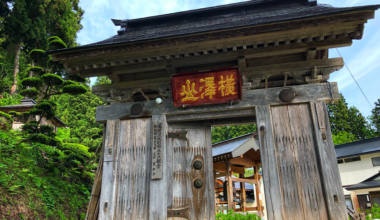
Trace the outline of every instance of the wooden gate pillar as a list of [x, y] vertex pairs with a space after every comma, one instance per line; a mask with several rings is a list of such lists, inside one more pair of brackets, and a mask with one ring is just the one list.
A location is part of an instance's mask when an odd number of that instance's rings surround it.
[[329, 220], [343, 220], [348, 218], [339, 174], [326, 105], [324, 101], [318, 101], [305, 104], [274, 106], [256, 106], [257, 126], [259, 133], [260, 148], [264, 182], [265, 186], [266, 205], [269, 220], [304, 220], [308, 219]]

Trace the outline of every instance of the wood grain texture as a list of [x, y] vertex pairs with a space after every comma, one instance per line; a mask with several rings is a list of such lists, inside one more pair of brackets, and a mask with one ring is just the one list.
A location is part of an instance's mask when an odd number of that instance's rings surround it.
[[119, 143], [119, 148], [118, 152], [119, 158], [118, 165], [119, 169], [117, 181], [117, 195], [115, 199], [115, 219], [148, 219], [149, 212], [147, 211], [149, 208], [150, 184], [151, 172], [150, 174], [151, 160], [151, 135], [152, 131], [151, 118], [125, 120], [120, 122]]
[[[156, 115], [160, 114], [171, 115], [188, 115], [196, 113], [198, 114], [198, 120], [202, 120], [201, 113], [213, 113], [228, 111], [250, 109], [255, 106], [262, 105], [276, 105], [285, 104], [279, 97], [279, 93], [284, 89], [280, 87], [278, 88], [274, 88], [254, 90], [243, 90], [243, 100], [237, 102], [232, 105], [228, 104], [214, 105], [208, 105], [190, 108], [178, 108], [173, 105], [173, 101], [170, 99], [164, 99], [162, 105], [158, 106], [154, 100], [144, 102], [145, 115]], [[325, 83], [312, 84], [295, 86], [289, 86], [297, 95], [291, 103], [303, 103], [316, 100], [323, 100], [330, 101], [331, 97], [328, 89]], [[96, 121], [99, 123], [104, 123], [108, 120], [113, 120], [118, 119], [130, 114], [130, 108], [135, 103], [118, 103], [120, 104], [106, 105], [97, 107], [96, 116]], [[332, 96], [334, 100], [339, 100], [339, 91], [336, 82], [331, 82]], [[205, 114], [206, 119], [212, 119], [209, 114]], [[216, 119], [221, 115], [218, 115], [214, 118]]]
[[276, 157], [277, 152], [275, 148], [273, 136], [273, 131], [270, 108], [267, 104], [263, 106], [257, 106], [256, 108], [257, 126], [259, 135], [260, 149], [261, 159], [262, 163], [263, 175], [265, 187], [264, 186], [265, 193], [267, 214], [268, 216], [267, 218], [271, 220], [285, 220], [284, 204], [280, 177], [279, 173], [278, 164]]
[[[211, 135], [211, 128], [209, 125], [199, 124], [191, 124], [183, 123], [181, 124], [169, 124], [168, 128], [169, 128], [168, 132], [178, 132], [186, 130], [189, 132], [187, 134], [188, 140], [179, 139], [173, 138], [167, 139], [167, 148], [173, 150], [170, 153], [172, 157], [168, 161], [172, 160], [172, 166], [167, 170], [172, 172], [171, 184], [167, 184], [168, 197], [167, 199], [168, 209], [177, 209], [189, 206], [189, 215], [190, 219], [215, 219], [214, 181], [213, 177], [212, 158]], [[203, 161], [203, 166], [201, 170], [195, 170], [193, 167], [193, 163], [195, 159]], [[203, 181], [203, 187], [199, 189], [195, 188], [193, 184], [194, 180], [200, 177]], [[174, 220], [180, 220], [180, 218], [171, 218]]]
[[104, 157], [103, 170], [101, 191], [99, 209], [99, 220], [111, 220], [115, 219], [115, 212], [116, 188], [117, 166], [117, 154], [114, 154], [115, 150], [117, 150], [118, 133], [119, 121], [111, 120], [107, 122], [107, 128], [105, 140], [105, 151], [103, 155]]
[[[96, 220], [98, 219], [99, 209], [100, 198], [101, 188], [103, 169], [103, 165], [104, 157], [100, 156], [98, 164], [98, 168], [96, 172], [95, 178], [92, 190], [91, 197], [88, 207], [85, 220]], [[104, 150], [106, 135], [106, 125], [103, 125], [103, 137], [101, 149], [101, 155], [104, 155]]]
[[228, 210], [234, 209], [234, 205], [233, 198], [234, 198], [233, 193], [233, 187], [232, 176], [233, 172], [232, 174], [231, 164], [230, 160], [227, 160], [226, 163], [226, 172], [227, 190]]
[[277, 160], [280, 174], [285, 214], [287, 219], [295, 219], [304, 220], [308, 219], [327, 220], [328, 218], [322, 188], [322, 184], [320, 179], [315, 146], [313, 138], [313, 126], [310, 115], [309, 104], [300, 104], [298, 105], [288, 105], [272, 107], [271, 109]]
[[[311, 114], [313, 122], [315, 133], [314, 139], [315, 139], [317, 147], [318, 160], [317, 160], [320, 167], [320, 174], [323, 185], [323, 188], [328, 212], [330, 220], [348, 220], [344, 196], [339, 172], [338, 167], [336, 160], [336, 154], [333, 142], [332, 137], [331, 129], [328, 116], [326, 105], [324, 101], [318, 101], [310, 103], [311, 109]], [[338, 198], [337, 204], [334, 200], [334, 196]], [[325, 134], [326, 139], [325, 141], [322, 134]]]
[[[167, 200], [168, 193], [167, 195], [168, 178], [162, 178], [164, 179], [150, 180], [150, 185], [149, 210], [144, 210], [149, 213], [149, 220], [162, 220], [167, 219], [167, 206], [168, 198]], [[152, 123], [161, 123], [162, 127], [161, 131], [162, 149], [162, 167], [168, 167], [167, 160], [167, 145], [166, 140], [167, 128], [166, 119], [165, 115], [153, 115], [152, 119]], [[168, 177], [167, 169], [163, 169], [162, 172], [163, 177]]]

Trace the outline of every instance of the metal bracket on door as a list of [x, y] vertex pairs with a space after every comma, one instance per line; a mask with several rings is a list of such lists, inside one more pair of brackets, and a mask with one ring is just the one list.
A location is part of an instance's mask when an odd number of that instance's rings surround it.
[[186, 136], [188, 131], [180, 131], [178, 132], [169, 132], [168, 134], [168, 138], [175, 138], [179, 139], [188, 140]]
[[182, 208], [176, 208], [168, 209], [167, 211], [167, 215], [168, 219], [170, 217], [181, 218], [188, 219], [190, 220], [189, 211], [189, 207], [186, 207]]

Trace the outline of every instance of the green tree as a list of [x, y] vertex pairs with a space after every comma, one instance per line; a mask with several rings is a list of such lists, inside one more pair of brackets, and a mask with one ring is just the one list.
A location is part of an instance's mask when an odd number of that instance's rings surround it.
[[101, 139], [93, 139], [92, 137], [102, 131], [102, 126], [95, 121], [96, 106], [103, 105], [105, 104], [100, 97], [96, 96], [89, 91], [85, 93], [80, 95], [76, 95], [65, 94], [51, 98], [58, 103], [58, 106], [56, 114], [64, 123], [70, 127], [70, 133], [69, 135], [70, 139], [66, 142], [77, 143], [82, 144], [89, 147], [91, 152], [94, 152], [101, 142]]
[[111, 84], [111, 80], [106, 76], [101, 76], [97, 77], [95, 82], [94, 85], [110, 84]]
[[356, 107], [349, 107], [343, 95], [341, 93], [340, 100], [336, 103], [327, 105], [332, 133], [334, 138], [334, 144], [341, 144], [371, 138], [375, 136], [375, 134], [368, 121], [360, 112]]
[[79, 0], [4, 0], [2, 6], [5, 7], [9, 7], [1, 11], [5, 11], [2, 33], [6, 40], [3, 43], [3, 47], [10, 48], [11, 53], [14, 57], [13, 82], [10, 91], [11, 96], [16, 91], [20, 60], [20, 53], [21, 49], [27, 52], [37, 48], [45, 48], [49, 43], [46, 39], [51, 36], [58, 36], [66, 42], [70, 46], [75, 45], [76, 34], [82, 27], [80, 23], [84, 11], [78, 6]]
[[227, 126], [217, 127], [213, 127], [211, 133], [212, 131], [212, 143], [216, 143], [219, 142], [233, 138], [241, 136], [246, 134], [251, 133], [256, 131], [256, 125], [239, 125], [237, 126]]
[[375, 105], [374, 109], [372, 110], [372, 114], [369, 118], [369, 119], [374, 130], [375, 135], [378, 136], [380, 135], [380, 99], [377, 100], [379, 101], [374, 103]]

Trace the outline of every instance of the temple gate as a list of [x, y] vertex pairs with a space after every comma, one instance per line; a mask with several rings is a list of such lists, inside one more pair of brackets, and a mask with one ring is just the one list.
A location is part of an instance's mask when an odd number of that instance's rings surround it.
[[[117, 35], [97, 43], [66, 49], [47, 52], [56, 60], [64, 64], [69, 74], [83, 77], [106, 76], [112, 80], [111, 84], [92, 86], [92, 92], [102, 97], [109, 105], [97, 107], [96, 122], [104, 124], [104, 135], [103, 148], [86, 219], [215, 219], [214, 175], [211, 136], [211, 126], [246, 124], [257, 124], [266, 201], [263, 205], [268, 215], [263, 217], [270, 220], [319, 219], [340, 220], [347, 219], [347, 212], [338, 169], [326, 105], [340, 99], [337, 83], [328, 81], [330, 74], [342, 68], [344, 64], [342, 57], [329, 59], [329, 49], [350, 46], [353, 40], [362, 38], [365, 23], [374, 16], [374, 12], [380, 6], [368, 6], [345, 8], [336, 8], [319, 4], [312, 0], [262, 0], [243, 2], [215, 7], [131, 20], [113, 20], [114, 25], [121, 27]], [[228, 175], [232, 174], [234, 167], [239, 167], [239, 159], [233, 165], [227, 156], [220, 162], [225, 164]], [[228, 207], [233, 208], [233, 200], [228, 199]], [[233, 198], [232, 192], [228, 186], [228, 197]]]

